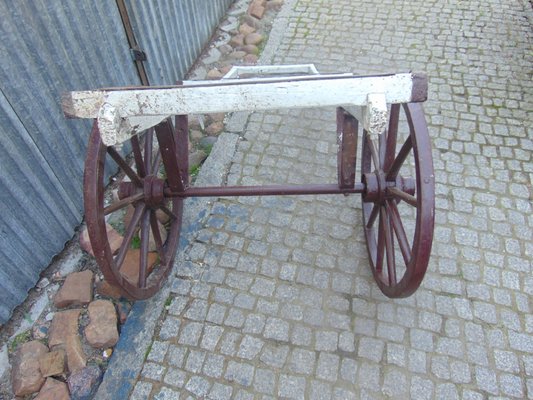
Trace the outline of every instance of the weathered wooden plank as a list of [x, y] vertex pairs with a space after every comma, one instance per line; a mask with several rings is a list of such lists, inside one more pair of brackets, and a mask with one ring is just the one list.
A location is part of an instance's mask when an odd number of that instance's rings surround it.
[[[129, 136], [139, 131], [139, 127], [146, 128], [151, 122], [144, 122], [137, 117], [159, 117], [152, 120], [157, 121], [172, 115], [197, 114], [242, 111], [255, 111], [288, 108], [304, 108], [334, 106], [371, 106], [375, 99], [379, 99], [381, 103], [401, 103], [426, 100], [427, 94], [427, 85], [421, 75], [407, 73], [380, 76], [320, 75], [278, 78], [242, 79], [231, 79], [214, 82], [210, 81], [192, 82], [179, 86], [148, 88], [105, 89], [92, 91], [72, 92], [63, 97], [63, 110], [67, 116], [79, 118], [98, 118], [104, 144], [110, 145], [126, 140]], [[136, 125], [127, 119], [132, 117], [138, 118]]]

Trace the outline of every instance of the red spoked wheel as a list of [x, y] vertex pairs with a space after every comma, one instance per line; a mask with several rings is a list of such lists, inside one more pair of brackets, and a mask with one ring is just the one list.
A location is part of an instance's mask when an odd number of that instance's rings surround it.
[[419, 103], [403, 104], [404, 116], [400, 117], [400, 104], [391, 105], [389, 125], [386, 133], [380, 135], [379, 140], [373, 141], [365, 130], [363, 134], [361, 172], [365, 190], [362, 196], [362, 210], [365, 236], [371, 269], [378, 286], [385, 295], [392, 298], [409, 296], [419, 287], [427, 269], [433, 238], [435, 206], [435, 192], [434, 173], [429, 135], [422, 108]]
[[[178, 116], [176, 122], [176, 130], [169, 119], [142, 134], [133, 136], [129, 142], [132, 154], [126, 157], [112, 145], [108, 147], [103, 144], [96, 120], [94, 122], [87, 153], [84, 176], [84, 196], [86, 221], [93, 252], [106, 281], [119, 288], [124, 296], [133, 299], [145, 299], [155, 294], [163, 284], [172, 267], [179, 241], [183, 207], [183, 198], [166, 196], [169, 187], [174, 193], [183, 190], [188, 178], [187, 151], [188, 134], [186, 117]], [[106, 225], [122, 221], [123, 235], [122, 242], [116, 251], [112, 251], [111, 239]], [[110, 175], [125, 177], [118, 185], [118, 199], [107, 200], [105, 191]]]

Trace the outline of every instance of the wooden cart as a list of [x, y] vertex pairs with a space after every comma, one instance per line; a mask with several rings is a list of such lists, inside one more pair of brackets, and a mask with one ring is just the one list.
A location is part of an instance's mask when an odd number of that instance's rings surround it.
[[[255, 196], [321, 194], [361, 194], [363, 225], [370, 265], [377, 284], [387, 297], [405, 297], [411, 295], [420, 285], [429, 262], [434, 226], [434, 173], [429, 135], [421, 104], [427, 98], [427, 80], [423, 74], [407, 73], [370, 76], [356, 76], [352, 74], [319, 75], [313, 65], [262, 67], [234, 67], [223, 80], [215, 81], [193, 81], [174, 86], [114, 88], [67, 93], [63, 99], [63, 111], [68, 118], [94, 118], [85, 164], [84, 185], [85, 216], [93, 251], [106, 280], [120, 288], [125, 296], [136, 299], [149, 298], [160, 288], [171, 270], [178, 246], [184, 201], [188, 197], [211, 196]], [[188, 115], [195, 114], [337, 106], [338, 178], [337, 183], [294, 185], [197, 187], [189, 185], [188, 162]], [[131, 205], [135, 209], [125, 229], [123, 242], [116, 252], [112, 251], [106, 227], [107, 216]], [[139, 268], [134, 277], [124, 271], [123, 263], [135, 237], [139, 243]], [[105, 192], [109, 177], [118, 168], [126, 178], [118, 186], [118, 198], [108, 203]], [[356, 182], [356, 153], [359, 130], [362, 134], [360, 180]], [[158, 218], [163, 213], [168, 220], [163, 231]], [[155, 243], [156, 262], [150, 250], [150, 242]]]

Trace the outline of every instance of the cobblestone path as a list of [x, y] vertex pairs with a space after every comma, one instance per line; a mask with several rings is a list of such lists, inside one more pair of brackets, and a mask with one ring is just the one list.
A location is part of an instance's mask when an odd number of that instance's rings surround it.
[[[274, 57], [273, 64], [315, 63], [320, 72], [374, 73], [411, 70], [428, 72], [430, 97], [424, 106], [433, 140], [437, 187], [435, 240], [428, 272], [418, 292], [408, 299], [392, 300], [383, 296], [371, 277], [362, 234], [360, 196], [323, 196], [218, 199], [187, 254], [189, 261], [180, 268], [172, 297], [131, 398], [166, 399], [187, 398], [240, 399], [298, 398], [315, 399], [442, 399], [533, 398], [533, 239], [532, 191], [533, 165], [532, 5], [526, 1], [510, 1], [301, 0], [289, 2], [288, 23]], [[253, 113], [239, 142], [227, 180], [229, 184], [336, 182], [336, 146], [334, 109]]]

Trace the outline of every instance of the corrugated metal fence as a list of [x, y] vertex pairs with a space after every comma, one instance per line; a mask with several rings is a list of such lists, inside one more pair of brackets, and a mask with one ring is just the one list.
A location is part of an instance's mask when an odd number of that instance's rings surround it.
[[212, 34], [213, 29], [227, 9], [232, 0], [212, 0], [162, 1], [157, 4], [143, 0], [133, 0], [127, 2], [129, 14], [138, 43], [142, 50], [146, 53], [148, 61], [145, 66], [151, 85], [165, 85], [174, 84], [178, 77], [182, 77], [197, 58], [199, 49], [201, 49]]
[[[0, 1], [0, 297], [0, 324], [8, 319], [13, 309], [25, 299], [28, 290], [34, 286], [41, 272], [70, 238], [83, 217], [82, 188], [83, 163], [90, 122], [64, 119], [60, 107], [60, 97], [62, 92], [109, 86], [139, 85], [140, 81], [133, 62], [117, 5], [113, 2], [94, 2], [70, 0], [26, 0], [17, 2]], [[232, 0], [207, 0], [153, 1], [131, 0], [126, 2], [137, 41], [148, 57], [145, 66], [151, 84], [171, 84], [182, 78], [197, 56]]]

